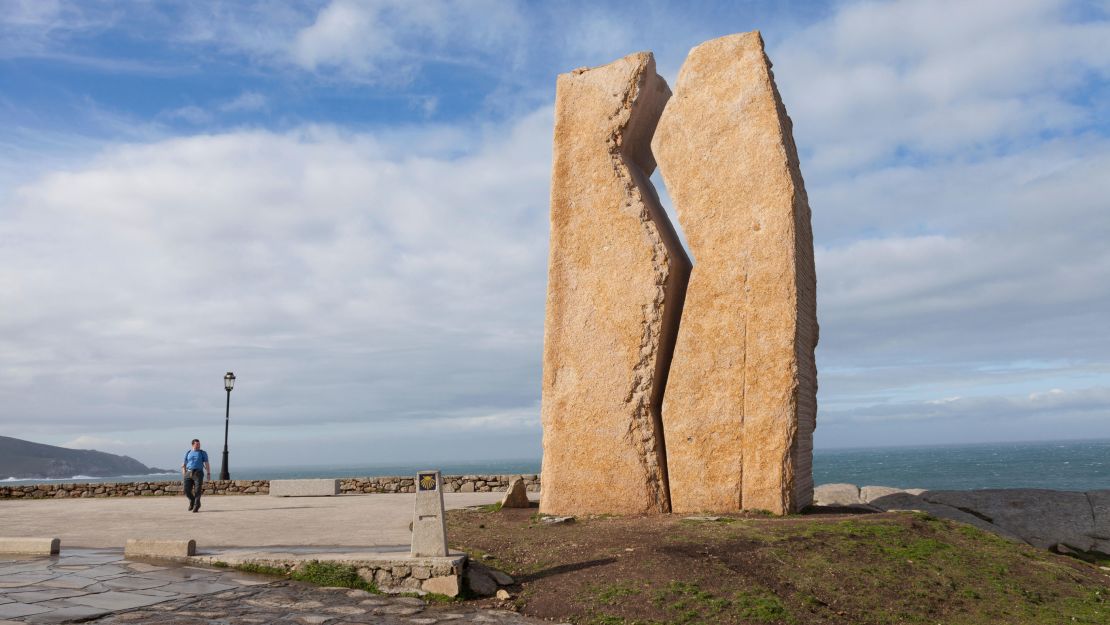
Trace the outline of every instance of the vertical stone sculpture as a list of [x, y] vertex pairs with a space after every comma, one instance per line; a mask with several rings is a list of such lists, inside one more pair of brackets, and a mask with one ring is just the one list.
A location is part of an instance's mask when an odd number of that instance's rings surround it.
[[816, 410], [816, 284], [809, 208], [789, 119], [776, 88], [759, 32], [751, 32], [714, 39], [693, 48], [681, 69], [673, 95], [660, 120], [652, 145], [696, 264], [691, 277], [663, 408], [672, 507], [675, 512], [763, 509], [780, 515], [801, 509], [812, 501], [812, 440]]
[[545, 331], [542, 398], [543, 450], [541, 512], [553, 514], [668, 512], [669, 508], [666, 462], [660, 408], [690, 264], [648, 178], [656, 166], [649, 144], [661, 111], [671, 94], [666, 82], [656, 74], [653, 56], [643, 51], [601, 67], [580, 69], [560, 75], [557, 82], [551, 203], [551, 240]]

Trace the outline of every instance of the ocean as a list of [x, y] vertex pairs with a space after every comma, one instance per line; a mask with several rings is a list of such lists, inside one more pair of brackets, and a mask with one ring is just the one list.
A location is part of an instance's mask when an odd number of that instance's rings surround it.
[[[1110, 489], [1110, 439], [1085, 441], [1066, 441], [816, 450], [814, 454], [814, 476], [816, 484], [844, 482], [860, 485], [882, 485], [907, 488], [945, 489], [1017, 488], [1042, 488], [1060, 490], [1085, 490]], [[231, 474], [232, 479], [269, 479], [318, 478], [412, 475], [419, 470], [438, 467], [444, 474], [506, 474], [539, 473], [540, 459], [521, 459], [480, 462], [457, 462], [414, 464], [383, 464], [288, 467], [236, 467]], [[0, 485], [70, 482], [125, 482], [170, 480], [179, 478], [178, 472], [164, 474], [94, 478], [79, 476], [58, 480], [0, 479]]]

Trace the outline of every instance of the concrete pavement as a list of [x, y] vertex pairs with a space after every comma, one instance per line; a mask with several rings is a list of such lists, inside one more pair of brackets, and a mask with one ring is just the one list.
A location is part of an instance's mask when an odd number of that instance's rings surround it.
[[[375, 550], [407, 551], [411, 538], [408, 525], [412, 518], [415, 494], [364, 494], [327, 497], [281, 498], [266, 496], [207, 496], [203, 498], [201, 512], [194, 514], [187, 511], [188, 502], [184, 496], [19, 500], [0, 500], [0, 534], [13, 537], [59, 537], [63, 555], [68, 547], [123, 548], [128, 538], [195, 539], [200, 552], [213, 548], [237, 548], [294, 546], [356, 547]], [[483, 493], [444, 493], [447, 509], [496, 503], [505, 493]]]

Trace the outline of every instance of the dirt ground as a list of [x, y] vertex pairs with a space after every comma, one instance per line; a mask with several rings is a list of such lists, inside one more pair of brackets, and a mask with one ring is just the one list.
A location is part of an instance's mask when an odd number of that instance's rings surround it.
[[974, 528], [913, 513], [862, 514], [830, 509], [781, 518], [736, 515], [712, 521], [692, 521], [677, 515], [579, 518], [568, 524], [546, 524], [533, 508], [497, 510], [489, 507], [449, 512], [449, 534], [453, 548], [464, 550], [479, 561], [514, 575], [513, 599], [485, 602], [547, 619], [597, 625], [729, 623], [842, 624], [934, 623], [959, 624], [1110, 623], [1110, 569], [1003, 540]]

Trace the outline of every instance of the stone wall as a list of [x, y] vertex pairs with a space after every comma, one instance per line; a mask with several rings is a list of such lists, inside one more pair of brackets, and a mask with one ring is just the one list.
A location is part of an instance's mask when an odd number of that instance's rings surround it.
[[[61, 483], [0, 486], [0, 499], [89, 498], [182, 495], [182, 484], [180, 480], [170, 481], [120, 483]], [[341, 478], [341, 492], [345, 494], [368, 493], [415, 493], [414, 477], [363, 477], [363, 478]], [[446, 492], [483, 492], [506, 491], [509, 481], [516, 475], [464, 475], [460, 476], [444, 476], [444, 488]], [[269, 494], [269, 480], [242, 480], [218, 481], [204, 482], [205, 495], [246, 495]], [[540, 487], [539, 475], [522, 475], [529, 491], [538, 492]]]

